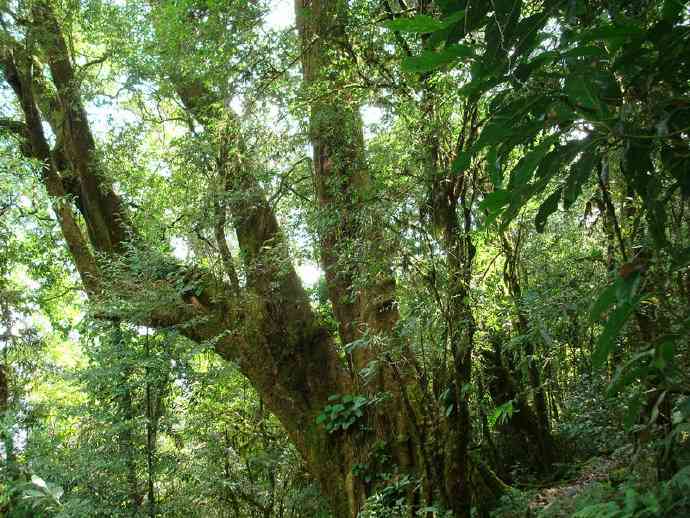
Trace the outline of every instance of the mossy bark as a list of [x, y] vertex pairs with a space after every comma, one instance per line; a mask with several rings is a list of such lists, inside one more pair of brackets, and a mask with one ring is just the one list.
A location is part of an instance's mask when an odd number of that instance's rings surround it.
[[[389, 444], [395, 463], [404, 471], [416, 470], [418, 464], [411, 439], [410, 409], [404, 406], [402, 388], [411, 377], [410, 368], [414, 361], [405, 344], [394, 334], [394, 327], [399, 319], [393, 276], [382, 243], [383, 237], [381, 229], [372, 225], [369, 215], [370, 202], [374, 194], [364, 149], [363, 126], [357, 101], [348, 85], [349, 40], [345, 30], [348, 20], [348, 2], [341, 0], [296, 0], [295, 5], [298, 30], [301, 42], [304, 91], [310, 102], [310, 139], [313, 149], [313, 170], [319, 216], [319, 231], [321, 262], [325, 272], [330, 301], [338, 324], [340, 342], [343, 346], [369, 335], [368, 346], [355, 348], [349, 356], [350, 373], [356, 391], [370, 395], [388, 393], [393, 397], [379, 404], [370, 417], [374, 433], [362, 438], [359, 447], [362, 457], [377, 438]], [[378, 365], [376, 375], [366, 383], [361, 377], [360, 371], [375, 361]], [[366, 495], [367, 488], [355, 479], [348, 483], [350, 493], [357, 493], [359, 499]], [[353, 249], [365, 257], [366, 267], [362, 268], [362, 259], [351, 254]], [[396, 366], [392, 365], [400, 357], [407, 359]]]
[[522, 305], [522, 292], [518, 267], [520, 243], [512, 244], [504, 233], [501, 238], [505, 262], [503, 275], [505, 284], [512, 298], [515, 309], [515, 327], [520, 335], [526, 337], [524, 354], [528, 362], [527, 373], [527, 381], [533, 395], [533, 410], [527, 411], [528, 404], [518, 399], [523, 410], [521, 417], [516, 421], [524, 432], [528, 434], [537, 446], [538, 456], [536, 467], [544, 473], [549, 472], [556, 459], [555, 443], [552, 436], [544, 386], [541, 380], [541, 373], [535, 359], [534, 343], [529, 337], [529, 323], [527, 315]]
[[[230, 271], [234, 261], [227, 246], [223, 253], [228, 282], [201, 269], [192, 273], [198, 278], [198, 291], [175, 293], [174, 302], [159, 305], [138, 316], [118, 315], [152, 327], [175, 326], [193, 341], [213, 343], [220, 356], [237, 363], [282, 425], [317, 480], [337, 517], [355, 517], [370, 489], [351, 470], [378, 437], [386, 440], [401, 471], [424, 474], [429, 496], [436, 489], [459, 517], [470, 513], [473, 470], [468, 448], [472, 434], [467, 392], [462, 387], [470, 381], [474, 323], [467, 297], [474, 249], [469, 234], [469, 212], [453, 202], [435, 207], [445, 219], [444, 241], [455, 288], [450, 296], [455, 322], [448, 331], [453, 352], [451, 380], [456, 402], [448, 425], [444, 469], [435, 469], [429, 440], [415, 427], [423, 421], [412, 390], [407, 393], [414, 357], [396, 363], [394, 354], [406, 355], [405, 346], [392, 330], [399, 317], [395, 299], [395, 288], [376, 230], [362, 224], [361, 213], [370, 195], [371, 183], [365, 161], [359, 106], [347, 94], [332, 57], [347, 44], [343, 32], [348, 3], [343, 0], [313, 0], [308, 5], [298, 0], [298, 22], [305, 52], [304, 77], [307, 88], [330, 87], [324, 98], [314, 98], [310, 111], [317, 199], [321, 210], [336, 213], [336, 220], [320, 229], [322, 259], [343, 344], [363, 336], [363, 330], [380, 337], [383, 344], [396, 343], [398, 354], [385, 347], [356, 352], [350, 371], [340, 359], [335, 338], [317, 318], [289, 257], [288, 245], [248, 159], [219, 152], [212, 174], [223, 179], [223, 188], [239, 195], [213, 211], [223, 228], [225, 211], [236, 235], [246, 284], [241, 287]], [[141, 294], [129, 277], [112, 283], [98, 266], [127, 259], [127, 254], [146, 249], [95, 156], [95, 145], [59, 22], [46, 1], [35, 2], [36, 41], [46, 49], [38, 57], [16, 42], [14, 51], [3, 55], [3, 73], [17, 95], [24, 117], [20, 131], [25, 155], [43, 163], [43, 182], [57, 207], [62, 231], [87, 292], [96, 303], [107, 295], [133, 300]], [[241, 121], [201, 79], [166, 71], [186, 111], [218, 147], [228, 146], [228, 139], [219, 137], [219, 128], [232, 128], [233, 145], [242, 148]], [[371, 431], [330, 433], [315, 422], [331, 395], [384, 391], [393, 396], [370, 413]], [[352, 262], [342, 262], [344, 247], [361, 239], [367, 246], [367, 257], [378, 266], [359, 283], [361, 273]], [[51, 70], [55, 99], [41, 99], [47, 91], [33, 79], [32, 69], [42, 56]], [[169, 277], [193, 275], [166, 257], [167, 272], [151, 282], [174, 292]], [[52, 150], [42, 132], [42, 124], [58, 118], [68, 122]], [[373, 385], [364, 386], [355, 374], [376, 357], [383, 364]], [[453, 182], [448, 197], [462, 197], [462, 187]], [[74, 208], [81, 213], [87, 230], [83, 235]], [[65, 201], [65, 193], [76, 193], [76, 204]], [[434, 176], [435, 187], [451, 185]], [[214, 229], [220, 242], [226, 228]]]

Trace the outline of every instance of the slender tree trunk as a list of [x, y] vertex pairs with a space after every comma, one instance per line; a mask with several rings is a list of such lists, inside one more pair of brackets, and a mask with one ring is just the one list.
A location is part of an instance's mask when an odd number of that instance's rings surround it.
[[[118, 417], [122, 418], [122, 425], [120, 431], [116, 434], [121, 458], [124, 462], [128, 493], [131, 511], [134, 515], [139, 512], [142, 504], [143, 496], [140, 490], [136, 464], [136, 447], [134, 433], [135, 416], [131, 390], [130, 391], [131, 376], [129, 366], [121, 373], [121, 389], [117, 398]], [[118, 345], [118, 349], [123, 350], [126, 346], [123, 342], [123, 337], [119, 323], [113, 325], [111, 333], [111, 340]]]
[[522, 293], [518, 274], [519, 248], [519, 242], [514, 246], [509, 242], [506, 236], [501, 236], [505, 256], [504, 281], [514, 303], [516, 314], [516, 329], [525, 339], [525, 353], [528, 363], [527, 371], [529, 385], [533, 395], [534, 410], [537, 418], [536, 428], [539, 453], [539, 467], [541, 471], [548, 472], [555, 460], [555, 448], [551, 432], [545, 391], [543, 385], [539, 368], [536, 362], [534, 344], [529, 337], [529, 324], [527, 316], [522, 306]]
[[[13, 432], [12, 428], [6, 429], [3, 425], [1, 439], [4, 447], [6, 459], [6, 464], [9, 477], [13, 478], [18, 475], [13, 437]], [[8, 378], [6, 374], [7, 369], [6, 364], [0, 364], [0, 420], [4, 421], [9, 410], [9, 385]]]
[[151, 391], [151, 385], [149, 364], [150, 360], [150, 350], [149, 337], [147, 333], [145, 339], [145, 355], [147, 364], [145, 370], [146, 427], [147, 437], [146, 447], [147, 455], [147, 479], [148, 501], [148, 515], [152, 518], [156, 516], [155, 475], [154, 468], [156, 449], [156, 439], [158, 420], [158, 409], [153, 409], [153, 401]]
[[[425, 126], [424, 164], [427, 176], [432, 224], [437, 229], [445, 256], [448, 273], [448, 286], [444, 304], [446, 334], [451, 355], [449, 367], [449, 388], [453, 395], [452, 409], [447, 419], [447, 436], [444, 460], [444, 496], [450, 509], [460, 518], [469, 518], [475, 491], [471, 478], [471, 460], [469, 452], [473, 432], [469, 404], [472, 369], [472, 355], [476, 325], [469, 294], [475, 250], [471, 235], [472, 220], [471, 209], [474, 194], [472, 173], [468, 170], [457, 176], [453, 175], [442, 166], [440, 139], [442, 124], [436, 111], [436, 96], [432, 86], [427, 85], [424, 92]], [[473, 124], [476, 110], [468, 105], [465, 109], [460, 149], [472, 140], [474, 131]]]

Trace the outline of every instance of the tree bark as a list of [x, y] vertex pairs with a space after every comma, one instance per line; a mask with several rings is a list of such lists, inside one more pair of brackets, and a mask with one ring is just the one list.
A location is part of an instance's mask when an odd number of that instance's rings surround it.
[[[295, 0], [296, 17], [302, 52], [303, 85], [310, 102], [310, 138], [313, 149], [314, 179], [318, 209], [321, 262], [325, 272], [329, 296], [338, 325], [341, 344], [346, 345], [368, 336], [364, 346], [354, 348], [350, 354], [351, 375], [356, 389], [369, 395], [388, 393], [394, 396], [384, 403], [379, 403], [371, 417], [376, 433], [364, 442], [370, 442], [377, 438], [389, 444], [394, 461], [402, 471], [416, 470], [419, 463], [412, 439], [413, 404], [404, 404], [403, 388], [412, 377], [413, 356], [405, 343], [395, 335], [394, 328], [400, 317], [397, 305], [392, 269], [385, 255], [382, 230], [374, 225], [368, 203], [375, 194], [365, 157], [363, 127], [358, 104], [347, 84], [348, 62], [353, 52], [345, 30], [349, 14], [348, 2], [341, 0]], [[359, 371], [377, 361], [376, 375], [370, 380], [362, 380]], [[355, 500], [363, 501], [367, 489], [360, 484]], [[368, 447], [363, 443], [359, 448], [365, 455]]]
[[556, 459], [555, 447], [550, 427], [545, 391], [542, 383], [540, 370], [535, 361], [534, 344], [528, 336], [529, 332], [529, 325], [528, 318], [522, 306], [522, 292], [518, 275], [519, 243], [514, 246], [509, 242], [506, 236], [502, 233], [501, 240], [505, 256], [504, 281], [515, 307], [515, 326], [518, 332], [525, 337], [525, 353], [528, 363], [528, 382], [533, 395], [534, 411], [532, 415], [537, 418], [533, 426], [527, 417], [527, 413], [523, 411], [524, 417], [520, 419], [524, 431], [532, 436], [538, 446], [539, 456], [538, 466], [540, 471], [548, 473]]
[[[452, 409], [447, 419], [447, 438], [444, 456], [444, 498], [455, 515], [462, 518], [469, 518], [476, 489], [472, 483], [472, 462], [469, 452], [473, 430], [469, 404], [470, 393], [468, 389], [472, 376], [472, 355], [476, 325], [474, 314], [469, 298], [473, 263], [476, 250], [471, 237], [472, 223], [471, 209], [475, 195], [474, 174], [472, 170], [454, 172], [445, 167], [441, 151], [441, 140], [443, 124], [438, 112], [438, 97], [432, 84], [426, 82], [424, 92], [424, 158], [431, 222], [436, 231], [445, 256], [448, 275], [448, 286], [445, 293], [444, 314], [448, 346], [451, 354], [447, 389], [452, 392]], [[475, 135], [476, 107], [469, 103], [465, 106], [461, 133], [456, 153], [465, 152], [465, 146], [470, 147]]]
[[[353, 483], [349, 470], [352, 454], [349, 438], [331, 435], [314, 421], [332, 394], [350, 393], [351, 382], [339, 359], [330, 334], [316, 321], [308, 298], [294, 269], [290, 264], [286, 244], [271, 208], [249, 172], [241, 169], [233, 178], [232, 188], [244, 192], [241, 201], [230, 208], [246, 271], [247, 286], [240, 295], [205, 271], [196, 272], [201, 289], [198, 294], [180, 293], [177, 304], [152, 309], [147, 316], [139, 317], [137, 323], [157, 327], [179, 326], [180, 331], [194, 341], [213, 340], [220, 355], [237, 363], [264, 399], [270, 410], [278, 417], [332, 504], [337, 516], [351, 516], [358, 505], [348, 498], [347, 486]], [[105, 296], [136, 297], [135, 289], [125, 279], [114, 285], [119, 293], [104, 293], [101, 289], [103, 275], [94, 258], [95, 251], [106, 261], [125, 257], [128, 249], [146, 247], [137, 237], [121, 202], [106, 180], [94, 155], [95, 142], [90, 130], [66, 45], [57, 19], [47, 3], [37, 1], [32, 28], [48, 60], [65, 126], [62, 136], [68, 170], [78, 175], [81, 213], [88, 230], [88, 243], [66, 198], [65, 177], [60, 175], [42, 130], [43, 120], [50, 119], [50, 114], [41, 114], [35, 96], [38, 90], [32, 82], [34, 61], [39, 60], [15, 41], [14, 48], [3, 48], [2, 72], [17, 95], [28, 131], [22, 136], [25, 155], [42, 163], [44, 185], [54, 202], [59, 205], [58, 218], [76, 267], [92, 300], [99, 301]], [[203, 124], [204, 116], [198, 102], [215, 102], [190, 94], [189, 110], [196, 110], [199, 122]], [[164, 264], [182, 277], [190, 273], [164, 257]], [[163, 276], [158, 283], [169, 282]], [[190, 85], [180, 85], [181, 92]]]

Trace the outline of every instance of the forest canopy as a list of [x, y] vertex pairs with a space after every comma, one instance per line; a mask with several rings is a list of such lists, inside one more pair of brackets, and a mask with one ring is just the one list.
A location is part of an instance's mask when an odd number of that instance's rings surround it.
[[280, 0], [0, 0], [0, 517], [330, 517], [676, 517], [690, 512], [690, 4], [682, 0]]

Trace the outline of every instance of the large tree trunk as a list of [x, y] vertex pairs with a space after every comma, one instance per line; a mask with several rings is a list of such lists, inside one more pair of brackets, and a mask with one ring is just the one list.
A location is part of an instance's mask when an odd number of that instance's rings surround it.
[[[213, 340], [218, 354], [236, 362], [262, 396], [269, 409], [278, 417], [331, 502], [337, 516], [352, 516], [358, 504], [352, 498], [352, 448], [350, 436], [331, 434], [314, 422], [331, 395], [352, 392], [350, 378], [340, 361], [329, 332], [316, 321], [307, 296], [294, 269], [288, 266], [287, 247], [271, 208], [249, 172], [235, 167], [231, 181], [232, 188], [245, 191], [241, 201], [230, 209], [246, 269], [247, 285], [241, 293], [205, 272], [195, 272], [200, 290], [198, 294], [181, 292], [176, 303], [151, 308], [147, 315], [137, 317], [137, 323], [158, 327], [179, 326], [179, 331], [195, 341]], [[147, 247], [138, 238], [118, 196], [105, 179], [94, 156], [95, 144], [75, 81], [70, 58], [58, 21], [47, 2], [36, 2], [30, 30], [41, 48], [51, 70], [58, 103], [41, 102], [37, 97], [42, 91], [37, 81], [40, 62], [17, 42], [2, 50], [2, 69], [5, 78], [15, 91], [25, 119], [16, 125], [24, 154], [42, 163], [43, 181], [57, 208], [58, 219], [75, 264], [93, 301], [97, 302], [107, 297], [135, 298], [138, 279], [108, 279], [109, 291], [101, 290], [105, 278], [95, 259], [96, 251], [104, 261], [126, 259], [127, 239], [137, 248]], [[63, 168], [56, 159], [58, 148], [51, 149], [41, 127], [44, 121], [65, 120], [69, 122], [57, 129], [58, 140], [65, 149]], [[70, 204], [66, 199], [67, 185], [79, 185], [73, 193], [88, 230], [86, 239]], [[161, 258], [162, 264], [182, 278], [191, 274], [168, 258]], [[216, 107], [214, 100], [192, 95], [198, 106], [197, 119], [204, 124], [202, 101]], [[163, 285], [170, 279], [149, 279]], [[195, 86], [180, 84], [179, 91]], [[194, 103], [190, 101], [187, 108], [195, 112]]]
[[[388, 393], [393, 397], [384, 403], [379, 403], [371, 415], [375, 433], [360, 443], [360, 456], [368, 455], [367, 443], [377, 438], [386, 442], [398, 467], [404, 471], [414, 471], [419, 463], [412, 439], [415, 413], [411, 400], [405, 401], [404, 387], [412, 376], [413, 355], [394, 333], [394, 327], [399, 318], [394, 281], [382, 242], [382, 230], [374, 225], [369, 201], [375, 196], [364, 152], [363, 126], [358, 105], [349, 87], [347, 62], [351, 59], [351, 46], [344, 28], [348, 21], [348, 2], [344, 0], [295, 0], [297, 24], [301, 42], [304, 88], [310, 101], [310, 138], [313, 149], [313, 170], [318, 208], [321, 261], [326, 277], [330, 301], [339, 326], [340, 341], [344, 346], [368, 335], [367, 345], [352, 350], [349, 360], [354, 386], [358, 392], [367, 394]], [[360, 371], [374, 361], [380, 362], [375, 376], [369, 380], [362, 380]], [[360, 500], [366, 492], [364, 486], [357, 491]]]
[[[355, 517], [370, 489], [353, 475], [352, 465], [367, 459], [369, 446], [378, 438], [384, 439], [399, 470], [423, 473], [428, 487], [432, 476], [442, 498], [459, 516], [468, 516], [471, 497], [471, 461], [468, 454], [471, 426], [466, 385], [470, 380], [474, 321], [467, 300], [474, 248], [469, 236], [472, 199], [464, 200], [468, 185], [449, 181], [448, 203], [437, 206], [445, 225], [443, 241], [454, 286], [449, 298], [453, 303], [448, 336], [453, 353], [451, 383], [456, 398], [450, 420], [445, 473], [434, 470], [414, 398], [407, 390], [415, 360], [394, 328], [399, 318], [393, 278], [380, 243], [383, 234], [365, 222], [372, 184], [366, 164], [359, 107], [349, 95], [336, 59], [349, 49], [344, 31], [349, 3], [343, 0], [296, 0], [298, 26], [302, 43], [305, 89], [320, 89], [320, 96], [311, 96], [310, 135], [314, 151], [314, 172], [317, 205], [326, 222], [319, 227], [320, 251], [342, 346], [369, 335], [377, 345], [354, 350], [348, 370], [340, 358], [335, 339], [315, 316], [307, 294], [290, 260], [286, 239], [245, 152], [240, 119], [204, 79], [183, 74], [172, 65], [160, 75], [170, 81], [186, 112], [217, 150], [217, 160], [208, 166], [223, 190], [213, 204], [214, 232], [224, 268], [221, 279], [202, 269], [189, 270], [168, 257], [160, 257], [159, 274], [147, 277], [126, 270], [113, 279], [108, 264], [126, 265], [133, 254], [152, 255], [97, 160], [95, 144], [60, 24], [46, 0], [37, 0], [27, 27], [39, 50], [25, 48], [18, 40], [3, 47], [1, 68], [19, 101], [24, 120], [14, 123], [24, 155], [42, 163], [43, 182], [55, 206], [62, 232], [90, 299], [96, 304], [114, 300], [139, 301], [143, 286], [163, 292], [165, 302], [141, 307], [136, 315], [102, 309], [104, 317], [155, 327], [175, 327], [193, 341], [213, 343], [219, 356], [235, 362], [282, 424], [339, 517]], [[388, 401], [370, 409], [366, 428], [330, 433], [315, 421], [334, 394], [373, 394], [383, 392], [392, 394]], [[241, 286], [225, 233], [230, 229], [236, 233], [245, 283]], [[378, 265], [374, 271], [364, 269], [344, 252], [353, 244], [359, 246], [368, 264]], [[358, 373], [374, 359], [380, 363], [373, 380], [365, 382]], [[52, 149], [43, 131], [43, 122], [50, 124], [57, 138]], [[195, 290], [176, 291], [171, 278], [195, 284]], [[48, 65], [54, 88], [46, 88], [40, 70]], [[158, 2], [152, 3], [150, 15], [155, 25]], [[461, 224], [456, 213], [458, 197], [462, 198]], [[487, 469], [476, 469], [476, 478], [486, 478]], [[433, 180], [447, 186], [439, 176]]]

